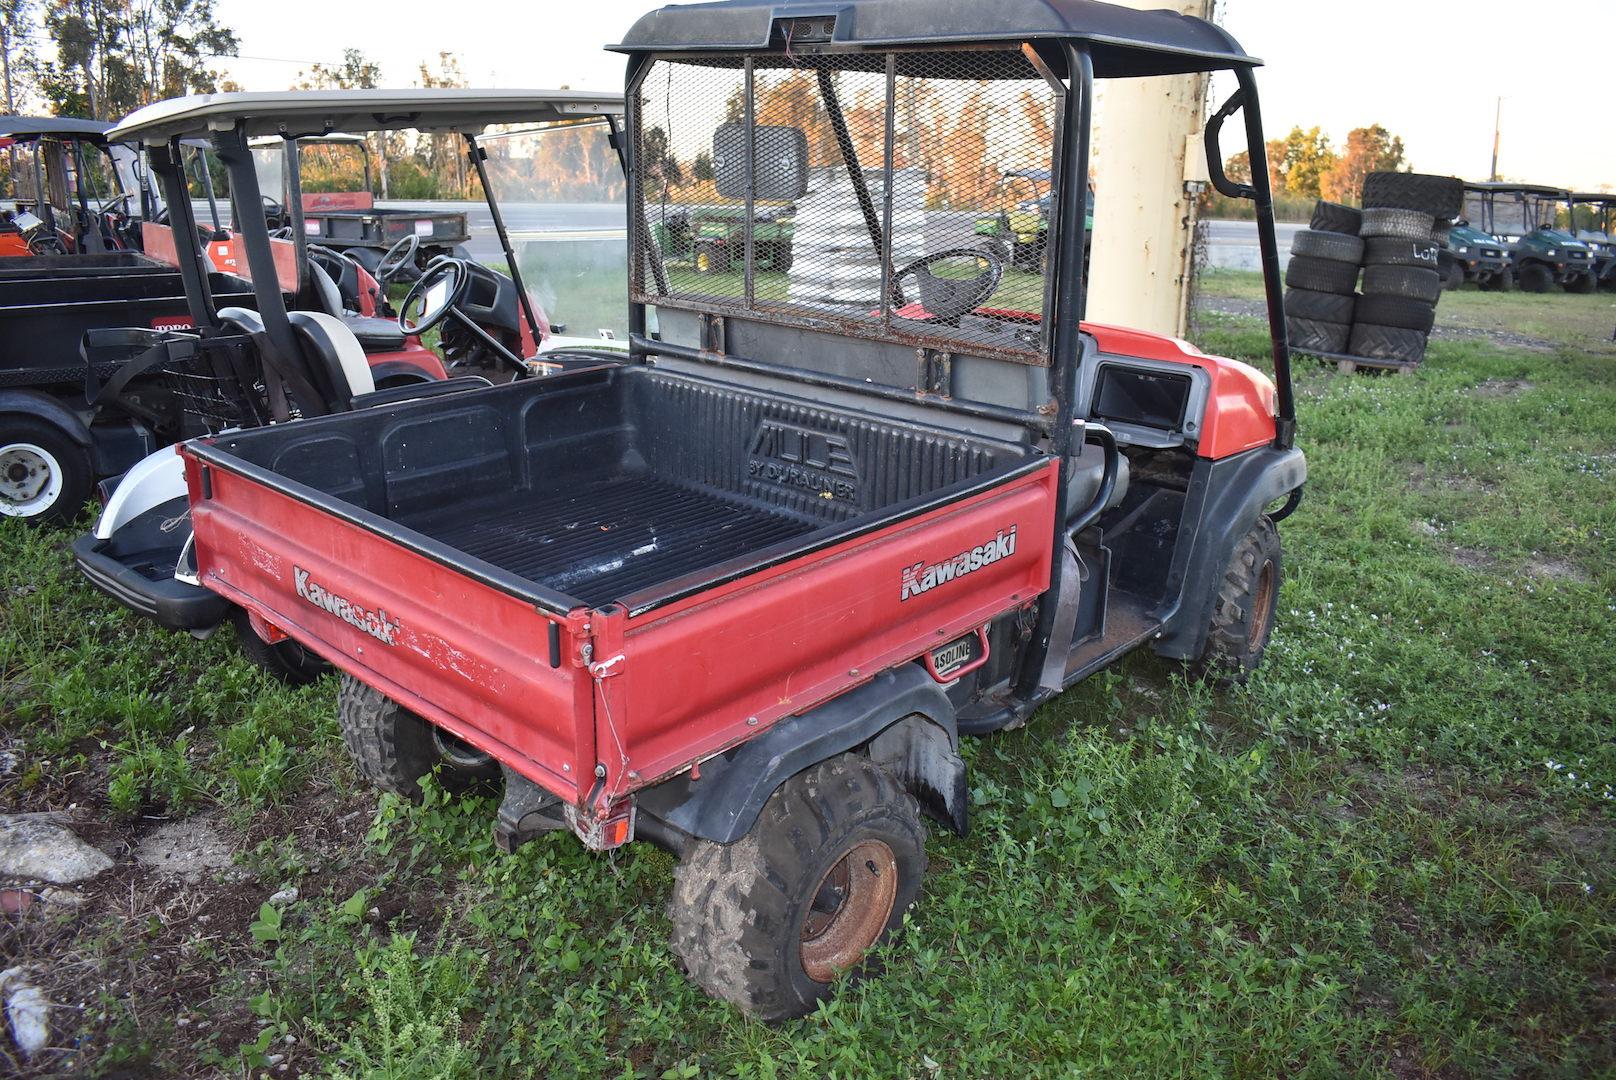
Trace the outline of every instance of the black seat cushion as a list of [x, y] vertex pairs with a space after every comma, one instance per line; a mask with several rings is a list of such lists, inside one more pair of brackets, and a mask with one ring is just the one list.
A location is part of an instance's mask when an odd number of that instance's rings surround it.
[[364, 316], [344, 311], [341, 317], [345, 325], [352, 330], [366, 352], [382, 352], [395, 351], [403, 348], [405, 336], [395, 320]]

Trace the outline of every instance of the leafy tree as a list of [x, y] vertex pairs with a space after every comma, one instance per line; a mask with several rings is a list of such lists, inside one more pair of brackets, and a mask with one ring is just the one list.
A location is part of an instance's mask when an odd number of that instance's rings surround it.
[[293, 89], [302, 90], [331, 89], [371, 89], [379, 86], [381, 77], [381, 67], [357, 48], [345, 48], [341, 61], [336, 64], [315, 63], [308, 69], [299, 71]]
[[1364, 179], [1370, 172], [1406, 169], [1404, 144], [1401, 138], [1393, 135], [1381, 125], [1377, 123], [1351, 130], [1348, 134], [1345, 147], [1337, 162], [1324, 177], [1321, 185], [1324, 197], [1334, 201], [1356, 202], [1361, 194]]
[[691, 170], [694, 180], [701, 182], [710, 182], [715, 181], [716, 176], [711, 155], [708, 151], [704, 150], [698, 152], [693, 161]]
[[1321, 197], [1323, 177], [1337, 165], [1337, 158], [1329, 139], [1318, 126], [1305, 130], [1296, 125], [1281, 143], [1278, 155], [1270, 145], [1271, 168], [1276, 168], [1283, 181], [1283, 190], [1290, 195], [1312, 198]]
[[41, 91], [58, 114], [113, 119], [158, 99], [216, 89], [220, 76], [208, 63], [212, 58], [235, 54], [239, 43], [233, 31], [219, 24], [211, 0], [58, 0], [46, 9], [45, 26], [56, 46], [57, 61], [40, 65], [38, 79]]

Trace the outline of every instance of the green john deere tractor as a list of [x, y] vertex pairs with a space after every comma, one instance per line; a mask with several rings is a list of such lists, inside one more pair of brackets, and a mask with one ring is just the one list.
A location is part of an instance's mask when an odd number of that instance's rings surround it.
[[[994, 188], [998, 209], [977, 219], [974, 229], [978, 245], [1009, 266], [1032, 273], [1043, 273], [1045, 245], [1050, 222], [1051, 196], [1049, 169], [1017, 169], [1005, 171]], [[1086, 202], [1086, 236], [1092, 236], [1093, 225], [1094, 195], [1090, 189]]]

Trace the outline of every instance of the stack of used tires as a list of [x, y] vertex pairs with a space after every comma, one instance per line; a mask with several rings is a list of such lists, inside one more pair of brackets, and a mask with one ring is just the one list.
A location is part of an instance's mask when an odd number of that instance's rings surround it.
[[1401, 172], [1374, 172], [1366, 177], [1362, 193], [1363, 208], [1360, 235], [1364, 241], [1362, 296], [1357, 302], [1346, 352], [1365, 359], [1415, 364], [1423, 358], [1443, 285], [1437, 254], [1453, 221], [1463, 210], [1463, 182], [1458, 178]]
[[1317, 204], [1308, 229], [1299, 230], [1293, 240], [1286, 275], [1285, 307], [1288, 335], [1292, 346], [1303, 351], [1340, 354], [1347, 351], [1355, 314], [1359, 269], [1366, 245], [1359, 235], [1361, 216], [1358, 209], [1323, 201]]

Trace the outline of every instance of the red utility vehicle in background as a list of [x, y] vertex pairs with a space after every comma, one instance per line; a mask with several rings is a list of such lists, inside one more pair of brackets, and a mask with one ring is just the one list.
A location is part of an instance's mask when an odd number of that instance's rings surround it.
[[[770, 1020], [809, 1012], [900, 920], [918, 896], [926, 863], [922, 810], [963, 834], [969, 790], [958, 739], [1022, 724], [1040, 703], [1141, 646], [1239, 679], [1258, 664], [1272, 629], [1282, 571], [1277, 523], [1297, 506], [1307, 470], [1298, 448], [1253, 60], [1220, 28], [1197, 19], [1076, 0], [1007, 7], [962, 0], [848, 0], [810, 14], [759, 0], [734, 0], [653, 11], [627, 34], [631, 357], [522, 383], [192, 441], [183, 447], [199, 581], [341, 669], [341, 728], [361, 771], [381, 786], [411, 796], [434, 767], [444, 783], [503, 782], [496, 834], [507, 849], [547, 829], [568, 828], [595, 850], [643, 838], [676, 853], [672, 944], [689, 974], [710, 992]], [[1168, 337], [1083, 323], [1085, 216], [1094, 79], [1230, 71], [1240, 88], [1207, 128], [1207, 162], [1220, 191], [1255, 200], [1269, 305], [1274, 377]], [[698, 153], [742, 226], [729, 272], [700, 274], [663, 265], [648, 220]], [[1021, 167], [1051, 171], [1051, 222], [1038, 273], [1009, 265], [972, 243], [976, 182]], [[796, 205], [791, 269], [763, 269], [754, 236], [758, 204]], [[1254, 182], [1236, 186], [1222, 174], [1218, 130], [1242, 106]], [[988, 138], [952, 142], [953, 117], [992, 117]]]

